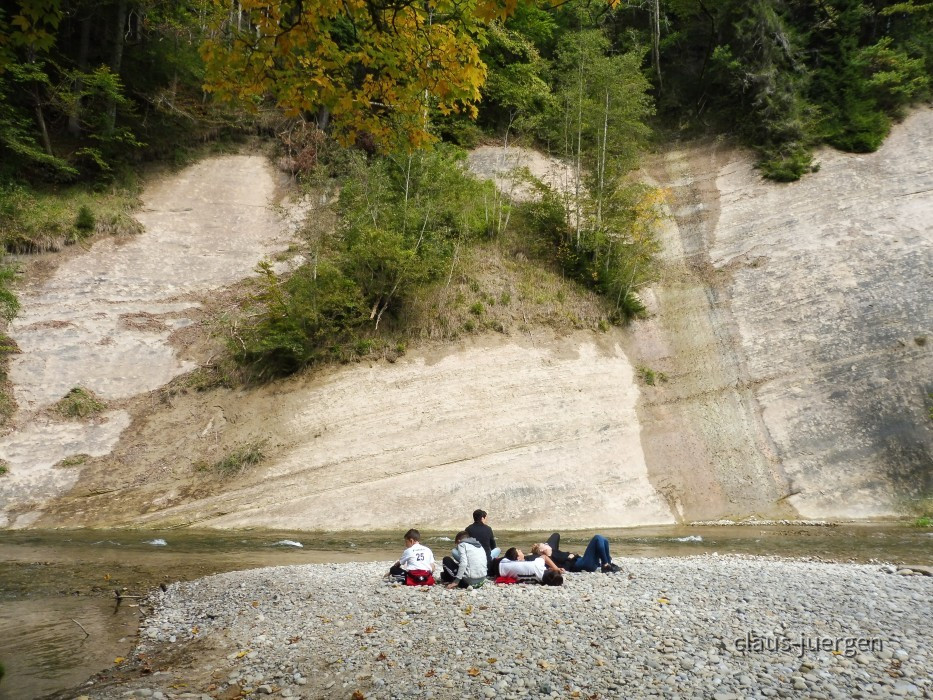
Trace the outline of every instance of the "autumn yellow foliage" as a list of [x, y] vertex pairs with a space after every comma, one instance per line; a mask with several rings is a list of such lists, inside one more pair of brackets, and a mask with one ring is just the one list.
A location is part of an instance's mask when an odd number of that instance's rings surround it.
[[497, 2], [490, 0], [407, 2], [386, 2], [379, 0], [311, 0], [303, 2], [274, 2], [270, 0], [244, 0], [242, 15], [227, 15], [201, 50], [207, 69], [206, 89], [220, 97], [256, 107], [269, 97], [288, 114], [328, 120], [336, 135], [346, 144], [363, 137], [382, 150], [419, 147], [431, 138], [426, 127], [429, 106], [444, 113], [461, 112], [473, 114], [487, 70], [478, 53], [484, 24], [513, 10], [515, 1]]

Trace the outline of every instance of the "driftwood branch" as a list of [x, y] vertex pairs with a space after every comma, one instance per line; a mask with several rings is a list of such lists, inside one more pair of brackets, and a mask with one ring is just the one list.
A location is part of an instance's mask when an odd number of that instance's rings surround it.
[[75, 619], [72, 618], [71, 621], [75, 623], [85, 634], [85, 638], [89, 637], [90, 636], [89, 632], [85, 629], [83, 625]]

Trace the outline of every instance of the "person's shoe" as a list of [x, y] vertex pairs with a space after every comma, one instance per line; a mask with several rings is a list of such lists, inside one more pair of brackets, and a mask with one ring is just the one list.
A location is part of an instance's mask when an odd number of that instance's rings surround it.
[[602, 569], [603, 573], [616, 573], [622, 571], [621, 567], [613, 563], [609, 563], [611, 564], [605, 565]]

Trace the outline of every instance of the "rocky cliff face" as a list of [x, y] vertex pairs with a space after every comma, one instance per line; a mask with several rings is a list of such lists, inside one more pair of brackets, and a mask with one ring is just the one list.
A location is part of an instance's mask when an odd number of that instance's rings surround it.
[[761, 181], [747, 156], [711, 145], [669, 152], [653, 171], [657, 180], [671, 188], [674, 219], [664, 236], [669, 272], [654, 292], [656, 313], [649, 333], [636, 333], [628, 349], [643, 362], [667, 370], [672, 380], [660, 390], [648, 393], [640, 408], [646, 457], [653, 482], [687, 518], [796, 513], [805, 518], [859, 518], [903, 514], [929, 507], [933, 486], [933, 425], [929, 413], [933, 374], [933, 112], [923, 109], [897, 128], [879, 152], [863, 156], [826, 151], [819, 154], [820, 170], [798, 183], [783, 185]]
[[[16, 491], [0, 480], [0, 509], [9, 526], [163, 525], [351, 529], [461, 526], [478, 505], [494, 514], [494, 526], [514, 528], [591, 528], [744, 517], [862, 518], [906, 514], [929, 508], [933, 482], [933, 423], [928, 414], [933, 387], [933, 110], [915, 112], [874, 155], [821, 153], [821, 170], [798, 183], [782, 185], [761, 181], [748, 155], [716, 144], [695, 144], [657, 156], [646, 171], [670, 192], [671, 217], [663, 233], [664, 271], [646, 297], [653, 317], [623, 331], [558, 337], [539, 329], [523, 336], [476, 338], [462, 345], [430, 350], [413, 348], [401, 360], [343, 367], [248, 391], [223, 389], [173, 396], [161, 403], [145, 393], [117, 405], [133, 419], [117, 425], [119, 440], [106, 457], [77, 445], [55, 451], [54, 460], [82, 451], [93, 456], [66, 481], [45, 455], [30, 462], [27, 425], [0, 441], [0, 455], [14, 463]], [[265, 440], [268, 462], [230, 479], [213, 478], [193, 469], [193, 454], [222, 456], [231, 446]], [[499, 159], [487, 150], [473, 158], [473, 168], [490, 175], [522, 163], [521, 152]], [[209, 230], [238, 231], [250, 221], [213, 211]], [[54, 328], [70, 321], [66, 307], [48, 317]], [[666, 375], [651, 385], [639, 378], [638, 368]], [[189, 346], [184, 359], [204, 361]], [[535, 155], [526, 164], [549, 168]]]

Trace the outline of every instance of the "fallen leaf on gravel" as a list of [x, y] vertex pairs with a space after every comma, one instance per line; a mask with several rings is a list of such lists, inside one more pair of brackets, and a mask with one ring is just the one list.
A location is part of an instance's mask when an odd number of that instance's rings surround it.
[[125, 661], [125, 657], [116, 657], [114, 660], [114, 664], [119, 664]]
[[549, 664], [545, 661], [540, 661], [539, 660], [538, 665], [542, 670], [546, 670], [549, 668]]
[[259, 607], [260, 603], [259, 601], [252, 601], [251, 603], [252, 607], [256, 608]]
[[301, 636], [294, 636], [296, 637], [289, 638], [288, 641], [289, 644], [294, 644], [302, 640]]
[[352, 700], [364, 700], [365, 696], [361, 691], [357, 690], [353, 692], [352, 697], [351, 695]]
[[468, 605], [464, 610], [465, 615], [469, 615], [472, 613], [473, 607], [472, 605]]
[[364, 631], [367, 634], [371, 634], [375, 632], [375, 628], [371, 626], [365, 628]]
[[425, 674], [425, 677], [428, 678], [433, 677], [435, 676], [435, 672], [432, 668], [432, 670], [428, 670]]
[[496, 660], [498, 659], [491, 657], [487, 659], [487, 662], [490, 664], [494, 664], [498, 661]]
[[194, 626], [196, 627], [191, 628], [190, 632], [194, 635], [198, 635], [200, 631], [198, 626]]
[[472, 677], [478, 676], [480, 674], [480, 670], [476, 667], [472, 667], [467, 670], [467, 674]]
[[669, 599], [663, 597], [658, 599], [658, 602], [663, 605], [666, 605], [670, 603]]
[[380, 653], [376, 658], [377, 661], [382, 661], [386, 659], [387, 657], [385, 653], [384, 652], [380, 652]]
[[247, 655], [250, 651], [249, 649], [239, 651], [236, 656], [237, 659], [242, 658]]

